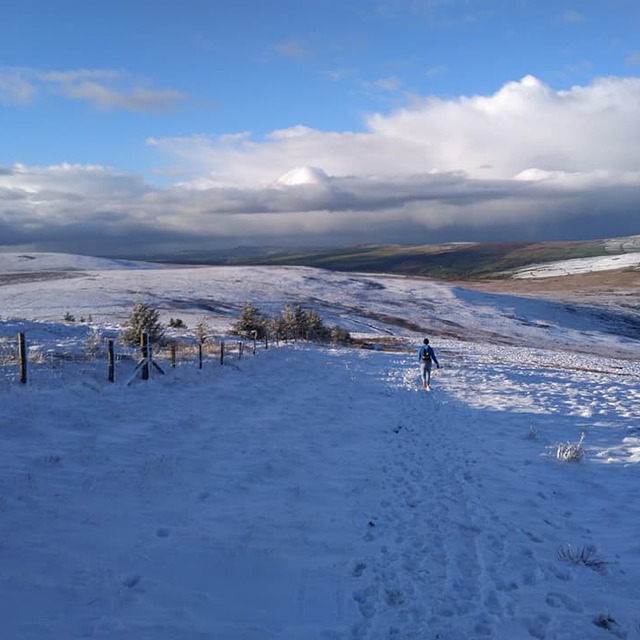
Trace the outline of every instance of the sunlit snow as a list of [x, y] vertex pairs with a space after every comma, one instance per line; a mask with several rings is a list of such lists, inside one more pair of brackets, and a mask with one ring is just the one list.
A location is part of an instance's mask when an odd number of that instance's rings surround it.
[[[636, 638], [640, 624], [640, 548], [636, 539], [640, 512], [640, 342], [630, 326], [615, 327], [615, 316], [543, 301], [479, 293], [422, 279], [337, 273], [301, 268], [166, 268], [87, 261], [32, 255], [29, 259], [0, 255], [0, 420], [0, 638], [14, 640], [101, 638], [112, 640], [501, 639]], [[108, 383], [106, 361], [84, 357], [87, 338], [97, 330], [113, 337], [136, 299], [154, 303], [165, 318], [182, 317], [191, 330], [202, 318], [211, 324], [214, 340], [225, 340], [244, 300], [272, 313], [291, 300], [315, 307], [329, 324], [337, 323], [377, 348], [360, 349], [295, 342], [233, 355], [221, 366], [217, 358], [205, 358], [202, 370], [190, 355], [145, 382], [134, 376], [135, 361], [119, 360], [114, 383]], [[441, 362], [429, 393], [419, 387], [417, 349], [426, 334]], [[18, 330], [44, 357], [29, 365], [29, 383], [20, 385], [16, 363], [9, 356]], [[578, 443], [584, 433], [582, 462], [560, 462], [557, 445]], [[64, 313], [74, 314], [76, 322], [63, 323]]]
[[514, 278], [539, 278], [563, 276], [567, 275], [621, 269], [631, 267], [640, 268], [640, 252], [594, 258], [579, 258], [553, 262], [525, 268], [517, 271], [513, 275]]

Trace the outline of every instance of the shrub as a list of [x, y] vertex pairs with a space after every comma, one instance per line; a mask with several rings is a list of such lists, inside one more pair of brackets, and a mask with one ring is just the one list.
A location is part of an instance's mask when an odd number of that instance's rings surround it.
[[556, 455], [557, 459], [563, 462], [579, 462], [583, 460], [585, 455], [582, 444], [584, 440], [585, 435], [583, 432], [578, 443], [559, 443], [557, 446]]
[[162, 325], [159, 320], [159, 313], [152, 305], [141, 302], [136, 302], [132, 309], [128, 320], [120, 336], [123, 343], [130, 346], [136, 346], [140, 344], [140, 337], [142, 333], [147, 332], [151, 344], [163, 344], [165, 341], [165, 335]]
[[337, 325], [334, 325], [330, 331], [330, 338], [332, 343], [335, 344], [345, 345], [351, 343], [351, 337], [349, 332], [343, 329]]
[[0, 365], [13, 364], [18, 361], [18, 349], [16, 341], [6, 338], [0, 338]]
[[606, 630], [611, 630], [618, 624], [614, 618], [608, 614], [599, 614], [594, 620], [594, 624], [599, 627]]
[[603, 559], [599, 554], [597, 548], [593, 545], [586, 545], [577, 550], [573, 550], [570, 544], [559, 548], [557, 554], [559, 559], [565, 562], [576, 565], [582, 565], [599, 572], [604, 572], [609, 562]]
[[172, 328], [186, 328], [186, 325], [182, 319], [178, 318], [174, 319], [175, 318], [170, 318], [168, 325]]
[[207, 340], [210, 329], [206, 320], [202, 320], [197, 323], [194, 332], [196, 339], [199, 344], [204, 344]]
[[305, 337], [308, 339], [323, 342], [329, 341], [331, 336], [331, 330], [325, 326], [319, 314], [314, 309], [303, 311], [304, 317], [304, 325]]
[[326, 327], [318, 313], [314, 309], [307, 310], [298, 305], [286, 304], [283, 309], [281, 319], [282, 331], [286, 338], [314, 340], [321, 342], [326, 342], [330, 340], [331, 334], [331, 330]]
[[85, 341], [85, 352], [88, 357], [92, 358], [96, 358], [102, 355], [104, 344], [104, 337], [98, 328], [93, 328]]
[[275, 314], [268, 320], [252, 303], [245, 303], [242, 307], [239, 320], [234, 326], [232, 332], [239, 336], [263, 338], [267, 335], [277, 336], [286, 339], [303, 339], [340, 344], [347, 344], [351, 342], [350, 334], [336, 325], [331, 328], [327, 327], [318, 313], [312, 309], [305, 309], [299, 304], [286, 304], [280, 314]]
[[281, 314], [274, 314], [269, 320], [267, 324], [267, 329], [270, 335], [277, 337], [286, 337], [285, 327], [284, 320]]
[[64, 319], [65, 322], [70, 323], [76, 322], [75, 321], [75, 316], [69, 312], [66, 312], [63, 319]]

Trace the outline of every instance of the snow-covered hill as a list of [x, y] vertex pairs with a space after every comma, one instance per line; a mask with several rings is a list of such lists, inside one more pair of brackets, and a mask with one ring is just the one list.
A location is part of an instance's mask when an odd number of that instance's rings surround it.
[[7, 274], [54, 271], [101, 270], [128, 269], [145, 269], [150, 268], [157, 269], [160, 265], [136, 261], [102, 258], [72, 254], [39, 252], [31, 253], [20, 253], [9, 252], [0, 254], [0, 277]]
[[579, 258], [531, 266], [517, 271], [513, 274], [513, 278], [541, 278], [562, 276], [630, 268], [640, 269], [640, 252], [636, 252], [619, 255], [589, 258]]
[[[0, 638], [27, 640], [93, 638], [115, 640], [250, 640], [515, 639], [634, 638], [640, 628], [640, 550], [636, 541], [640, 509], [639, 338], [621, 334], [601, 312], [528, 298], [480, 293], [419, 279], [342, 274], [302, 268], [101, 268], [98, 262], [79, 270], [71, 257], [55, 275], [33, 256], [31, 272], [0, 274], [0, 339], [6, 346], [19, 329], [65, 353], [76, 353], [94, 328], [111, 331], [140, 297], [160, 305], [164, 315], [183, 316], [189, 325], [203, 316], [224, 333], [244, 299], [272, 311], [285, 301], [304, 302], [363, 337], [396, 339], [394, 351], [323, 347], [298, 342], [234, 358], [221, 366], [216, 358], [206, 359], [201, 370], [189, 356], [144, 383], [133, 375], [135, 362], [118, 361], [115, 384], [107, 381], [105, 361], [63, 358], [30, 363], [28, 385], [18, 383], [16, 363], [6, 358], [0, 368]], [[440, 361], [429, 393], [420, 388], [416, 350], [426, 333]], [[92, 322], [61, 323], [64, 312], [92, 315]], [[582, 461], [562, 462], [557, 455], [573, 447]]]
[[243, 303], [249, 301], [268, 314], [278, 312], [285, 303], [292, 302], [315, 308], [328, 324], [338, 324], [357, 336], [408, 338], [424, 333], [444, 339], [467, 340], [559, 348], [586, 349], [606, 354], [612, 347], [616, 353], [634, 352], [639, 314], [592, 305], [587, 306], [475, 291], [420, 278], [333, 272], [303, 267], [171, 267], [151, 264], [96, 260], [82, 257], [33, 254], [28, 257], [4, 255], [6, 272], [0, 272], [0, 318], [59, 323], [68, 314], [104, 326], [117, 327], [125, 321], [134, 303], [140, 299], [159, 308], [164, 322], [179, 316], [191, 329], [203, 318], [216, 332], [225, 333], [234, 322]]

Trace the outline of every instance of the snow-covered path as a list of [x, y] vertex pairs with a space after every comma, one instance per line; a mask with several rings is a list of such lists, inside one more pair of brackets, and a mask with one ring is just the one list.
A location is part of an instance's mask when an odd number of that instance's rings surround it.
[[[102, 638], [112, 640], [308, 640], [588, 638], [603, 638], [602, 622], [614, 636], [629, 637], [639, 625], [640, 554], [634, 535], [640, 516], [638, 473], [640, 399], [637, 364], [609, 362], [604, 376], [578, 369], [570, 357], [551, 353], [537, 365], [538, 351], [460, 346], [438, 352], [443, 365], [429, 393], [418, 389], [415, 355], [297, 345], [198, 369], [187, 364], [145, 383], [107, 385], [101, 371], [81, 382], [39, 381], [35, 369], [30, 387], [4, 384], [0, 417], [3, 433], [0, 466], [0, 637], [24, 640]], [[606, 566], [603, 572], [559, 560], [558, 549], [594, 545]], [[554, 443], [577, 440], [585, 431], [586, 462], [562, 465], [554, 459]]]
[[[628, 540], [639, 512], [635, 498], [628, 489], [638, 476], [636, 465], [560, 465], [554, 458], [556, 443], [568, 440], [575, 443], [585, 431], [590, 454], [607, 462], [635, 463], [640, 442], [637, 417], [640, 413], [638, 373], [613, 374], [620, 364], [611, 362], [599, 372], [578, 369], [571, 355], [547, 354], [548, 370], [508, 362], [513, 350], [499, 366], [492, 357], [474, 359], [437, 377], [432, 394], [417, 390], [412, 358], [403, 358], [392, 366], [398, 380], [389, 380], [397, 390], [397, 424], [389, 441], [389, 455], [383, 468], [385, 482], [379, 512], [366, 539], [373, 543], [373, 552], [358, 564], [364, 585], [354, 594], [364, 621], [354, 627], [354, 638], [551, 638], [600, 637], [599, 619], [612, 634], [624, 637], [638, 622], [621, 623], [620, 611], [634, 612], [640, 589], [637, 547]], [[614, 557], [603, 558], [597, 550], [593, 559], [606, 563], [601, 572], [560, 562], [558, 552], [591, 546], [607, 548]], [[537, 355], [524, 350], [519, 355], [528, 361]], [[625, 567], [617, 566], [623, 556]]]

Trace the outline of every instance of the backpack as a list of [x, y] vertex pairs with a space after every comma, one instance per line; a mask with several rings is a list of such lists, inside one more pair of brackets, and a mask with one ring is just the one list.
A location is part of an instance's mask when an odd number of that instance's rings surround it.
[[425, 363], [430, 363], [431, 361], [431, 357], [429, 351], [427, 347], [422, 347], [421, 361]]

